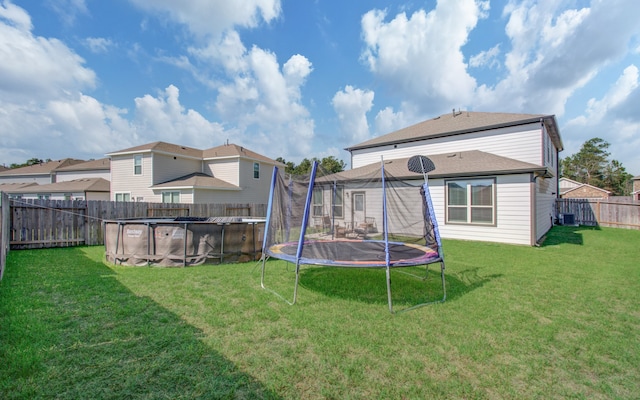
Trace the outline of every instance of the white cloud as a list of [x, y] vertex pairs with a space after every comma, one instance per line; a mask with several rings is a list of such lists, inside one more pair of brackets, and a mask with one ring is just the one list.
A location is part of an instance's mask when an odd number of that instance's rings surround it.
[[76, 18], [79, 14], [87, 14], [89, 13], [86, 5], [85, 0], [47, 0], [46, 5], [54, 11], [63, 22], [66, 25], [71, 25], [75, 22]]
[[347, 140], [346, 144], [354, 144], [366, 140], [370, 137], [369, 128], [366, 116], [373, 106], [374, 92], [358, 89], [351, 86], [347, 85], [343, 91], [339, 91], [333, 96], [332, 103], [333, 107], [338, 117], [342, 133], [347, 136], [343, 139]]
[[[637, 175], [640, 170], [640, 160], [637, 156], [637, 150], [640, 146], [640, 116], [637, 112], [640, 95], [640, 76], [638, 68], [634, 65], [629, 65], [622, 73], [601, 99], [592, 98], [588, 101], [587, 106], [582, 115], [571, 120], [563, 127], [563, 133], [572, 139], [567, 144], [566, 157], [576, 152], [581, 144], [590, 138], [597, 137], [602, 138], [611, 144], [610, 149], [613, 159], [631, 160], [622, 164], [629, 170]], [[634, 109], [633, 114], [624, 111]]]
[[574, 9], [561, 9], [563, 2], [549, 1], [535, 1], [511, 2], [505, 7], [503, 15], [509, 19], [505, 29], [512, 48], [506, 54], [505, 65], [509, 74], [493, 87], [482, 86], [477, 90], [476, 108], [490, 110], [502, 109], [506, 103], [512, 108], [507, 111], [522, 112], [551, 113], [560, 116], [564, 115], [566, 102], [572, 95], [598, 75], [605, 66], [621, 58], [626, 52], [630, 38], [637, 34], [640, 28], [640, 21], [631, 10], [638, 8], [635, 0], [617, 0], [610, 2], [593, 0], [590, 8]]
[[[265, 155], [271, 155], [275, 143], [280, 155], [294, 160], [309, 156], [315, 125], [302, 101], [301, 89], [313, 69], [310, 61], [302, 55], [296, 54], [280, 65], [275, 54], [255, 46], [248, 50], [243, 43], [237, 28], [257, 28], [262, 22], [269, 23], [280, 16], [281, 10], [280, 0], [253, 0], [238, 2], [219, 0], [191, 0], [179, 2], [167, 0], [130, 0], [142, 9], [152, 12], [170, 21], [184, 25], [199, 40], [187, 50], [191, 61], [179, 60], [181, 68], [190, 69], [196, 79], [209, 87], [218, 91], [214, 103], [219, 117], [234, 133], [232, 140], [257, 151], [270, 149]], [[173, 65], [177, 62], [173, 56]]]
[[379, 111], [375, 118], [376, 133], [381, 134], [386, 134], [405, 127], [411, 124], [406, 118], [403, 111], [395, 112], [392, 107], [386, 107]]
[[30, 16], [25, 10], [15, 5], [8, 1], [3, 1], [0, 5], [0, 18], [5, 23], [16, 28], [17, 30], [22, 31], [29, 31], [33, 28]]
[[429, 12], [418, 10], [408, 17], [402, 12], [386, 23], [387, 11], [375, 10], [367, 12], [361, 19], [363, 39], [366, 47], [362, 54], [362, 58], [374, 75], [388, 86], [401, 93], [405, 100], [414, 104], [420, 114], [428, 114], [460, 104], [467, 104], [471, 101], [477, 82], [468, 72], [461, 49], [468, 39], [468, 34], [476, 25], [479, 19], [485, 16], [488, 6], [486, 2], [476, 2], [472, 0], [461, 1], [438, 1], [436, 8]]
[[129, 0], [142, 9], [156, 14], [161, 17], [173, 22], [183, 24], [192, 32], [197, 35], [219, 37], [226, 31], [238, 26], [249, 28], [256, 27], [262, 21], [269, 22], [278, 17], [281, 12], [280, 0], [249, 0], [239, 1], [217, 0], [184, 0], [180, 1], [168, 0]]
[[31, 31], [32, 27], [28, 14], [10, 3], [0, 7], [0, 75], [0, 99], [9, 99], [13, 101], [50, 98], [54, 98], [69, 90], [76, 90], [94, 87], [96, 77], [93, 71], [83, 66], [84, 60], [57, 39], [50, 39], [34, 36]]
[[0, 144], [3, 163], [22, 162], [27, 158], [62, 158], [71, 156], [80, 157], [86, 155], [90, 157], [101, 156], [105, 151], [105, 146], [113, 146], [117, 139], [134, 137], [133, 130], [129, 124], [122, 119], [123, 110], [103, 105], [92, 97], [82, 94], [82, 90], [91, 89], [95, 86], [95, 73], [84, 66], [84, 60], [59, 40], [34, 36], [29, 16], [24, 10], [6, 1], [0, 7], [0, 66]]
[[491, 68], [496, 67], [499, 63], [497, 58], [500, 53], [500, 44], [497, 44], [488, 50], [482, 51], [474, 56], [470, 57], [469, 62], [469, 66], [474, 68], [485, 67], [485, 66]]
[[220, 124], [210, 122], [197, 112], [191, 109], [186, 110], [179, 102], [179, 89], [171, 85], [155, 97], [147, 95], [135, 99], [136, 108], [135, 119], [136, 132], [143, 142], [159, 140], [203, 148], [210, 147], [224, 141], [224, 130]]
[[84, 39], [85, 46], [93, 53], [107, 53], [111, 48], [116, 45], [110, 39], [89, 37], [89, 38]]

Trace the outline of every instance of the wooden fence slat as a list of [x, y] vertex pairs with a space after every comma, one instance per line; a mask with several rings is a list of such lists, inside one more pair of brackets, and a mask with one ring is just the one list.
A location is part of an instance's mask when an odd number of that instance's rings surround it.
[[212, 217], [223, 216], [245, 216], [262, 217], [266, 216], [266, 204], [194, 204], [166, 203], [121, 202], [73, 200], [9, 200], [10, 206], [9, 229], [6, 243], [13, 249], [24, 249], [48, 247], [62, 247], [80, 245], [104, 245], [104, 228], [101, 221], [123, 219], [144, 219], [149, 217], [174, 216]]
[[612, 198], [610, 199], [558, 199], [556, 202], [556, 209], [557, 215], [562, 214], [574, 214], [576, 223], [583, 225], [593, 225], [631, 229], [640, 229], [640, 202], [635, 202], [624, 199]]

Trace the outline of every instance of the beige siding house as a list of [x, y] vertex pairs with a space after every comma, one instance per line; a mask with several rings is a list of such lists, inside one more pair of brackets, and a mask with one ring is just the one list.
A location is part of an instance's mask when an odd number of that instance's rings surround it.
[[[426, 155], [434, 162], [436, 169], [429, 173], [429, 183], [437, 219], [442, 237], [449, 238], [535, 245], [552, 226], [555, 212], [555, 201], [558, 196], [558, 153], [563, 147], [555, 116], [548, 115], [469, 112], [452, 112], [347, 148], [351, 155], [351, 161], [354, 171], [385, 160], [385, 169], [388, 162], [405, 164], [405, 174], [408, 180], [412, 174], [407, 174], [406, 160], [413, 155]], [[354, 207], [345, 203], [344, 208]], [[349, 210], [344, 214], [349, 217]]]
[[91, 160], [63, 167], [56, 169], [56, 182], [60, 182], [92, 178], [101, 178], [107, 181], [110, 181], [110, 160], [107, 158], [101, 158], [103, 159]]
[[[7, 192], [9, 196], [15, 199], [39, 199], [62, 200], [109, 200], [110, 186], [109, 181], [102, 178], [82, 178], [80, 179], [40, 185], [36, 184], [5, 184], [0, 185], [0, 190]], [[7, 187], [3, 188], [3, 186], [10, 186], [15, 185], [15, 188]]]
[[283, 164], [238, 145], [228, 144], [204, 150], [162, 142], [155, 142], [139, 146], [117, 151], [108, 154], [111, 160], [111, 199], [117, 201], [171, 202], [182, 203], [267, 203], [271, 176], [274, 166]]
[[48, 184], [57, 182], [57, 174], [61, 169], [86, 162], [83, 160], [67, 158], [65, 159], [46, 162], [18, 168], [10, 169], [0, 172], [0, 183], [25, 183]]

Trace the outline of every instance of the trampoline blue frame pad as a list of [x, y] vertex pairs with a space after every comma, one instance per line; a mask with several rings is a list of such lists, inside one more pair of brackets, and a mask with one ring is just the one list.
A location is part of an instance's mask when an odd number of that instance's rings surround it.
[[[382, 268], [387, 266], [384, 241], [364, 240], [315, 240], [303, 242], [303, 248], [299, 261], [296, 258], [298, 242], [288, 242], [270, 246], [266, 251], [269, 256], [294, 263], [319, 265], [349, 267]], [[389, 242], [389, 267], [402, 267], [428, 264], [441, 261], [438, 252], [430, 247], [409, 243]]]

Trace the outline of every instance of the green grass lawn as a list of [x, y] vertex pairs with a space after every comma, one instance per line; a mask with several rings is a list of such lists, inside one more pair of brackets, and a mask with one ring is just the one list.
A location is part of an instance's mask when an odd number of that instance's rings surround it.
[[[444, 240], [448, 301], [394, 315], [388, 312], [384, 271], [303, 267], [297, 305], [290, 306], [260, 286], [260, 269], [257, 263], [200, 266], [185, 268], [125, 267], [104, 264], [102, 247], [91, 247], [9, 252], [4, 280], [0, 283], [0, 399], [62, 398], [66, 399], [187, 398], [362, 399], [495, 398], [588, 399], [639, 398], [640, 387], [640, 230], [554, 227], [542, 247], [532, 247]], [[427, 282], [392, 271], [394, 306], [401, 308], [440, 296], [438, 269], [433, 267]], [[284, 263], [273, 260], [267, 263], [267, 283], [286, 297], [292, 296], [294, 273]]]

